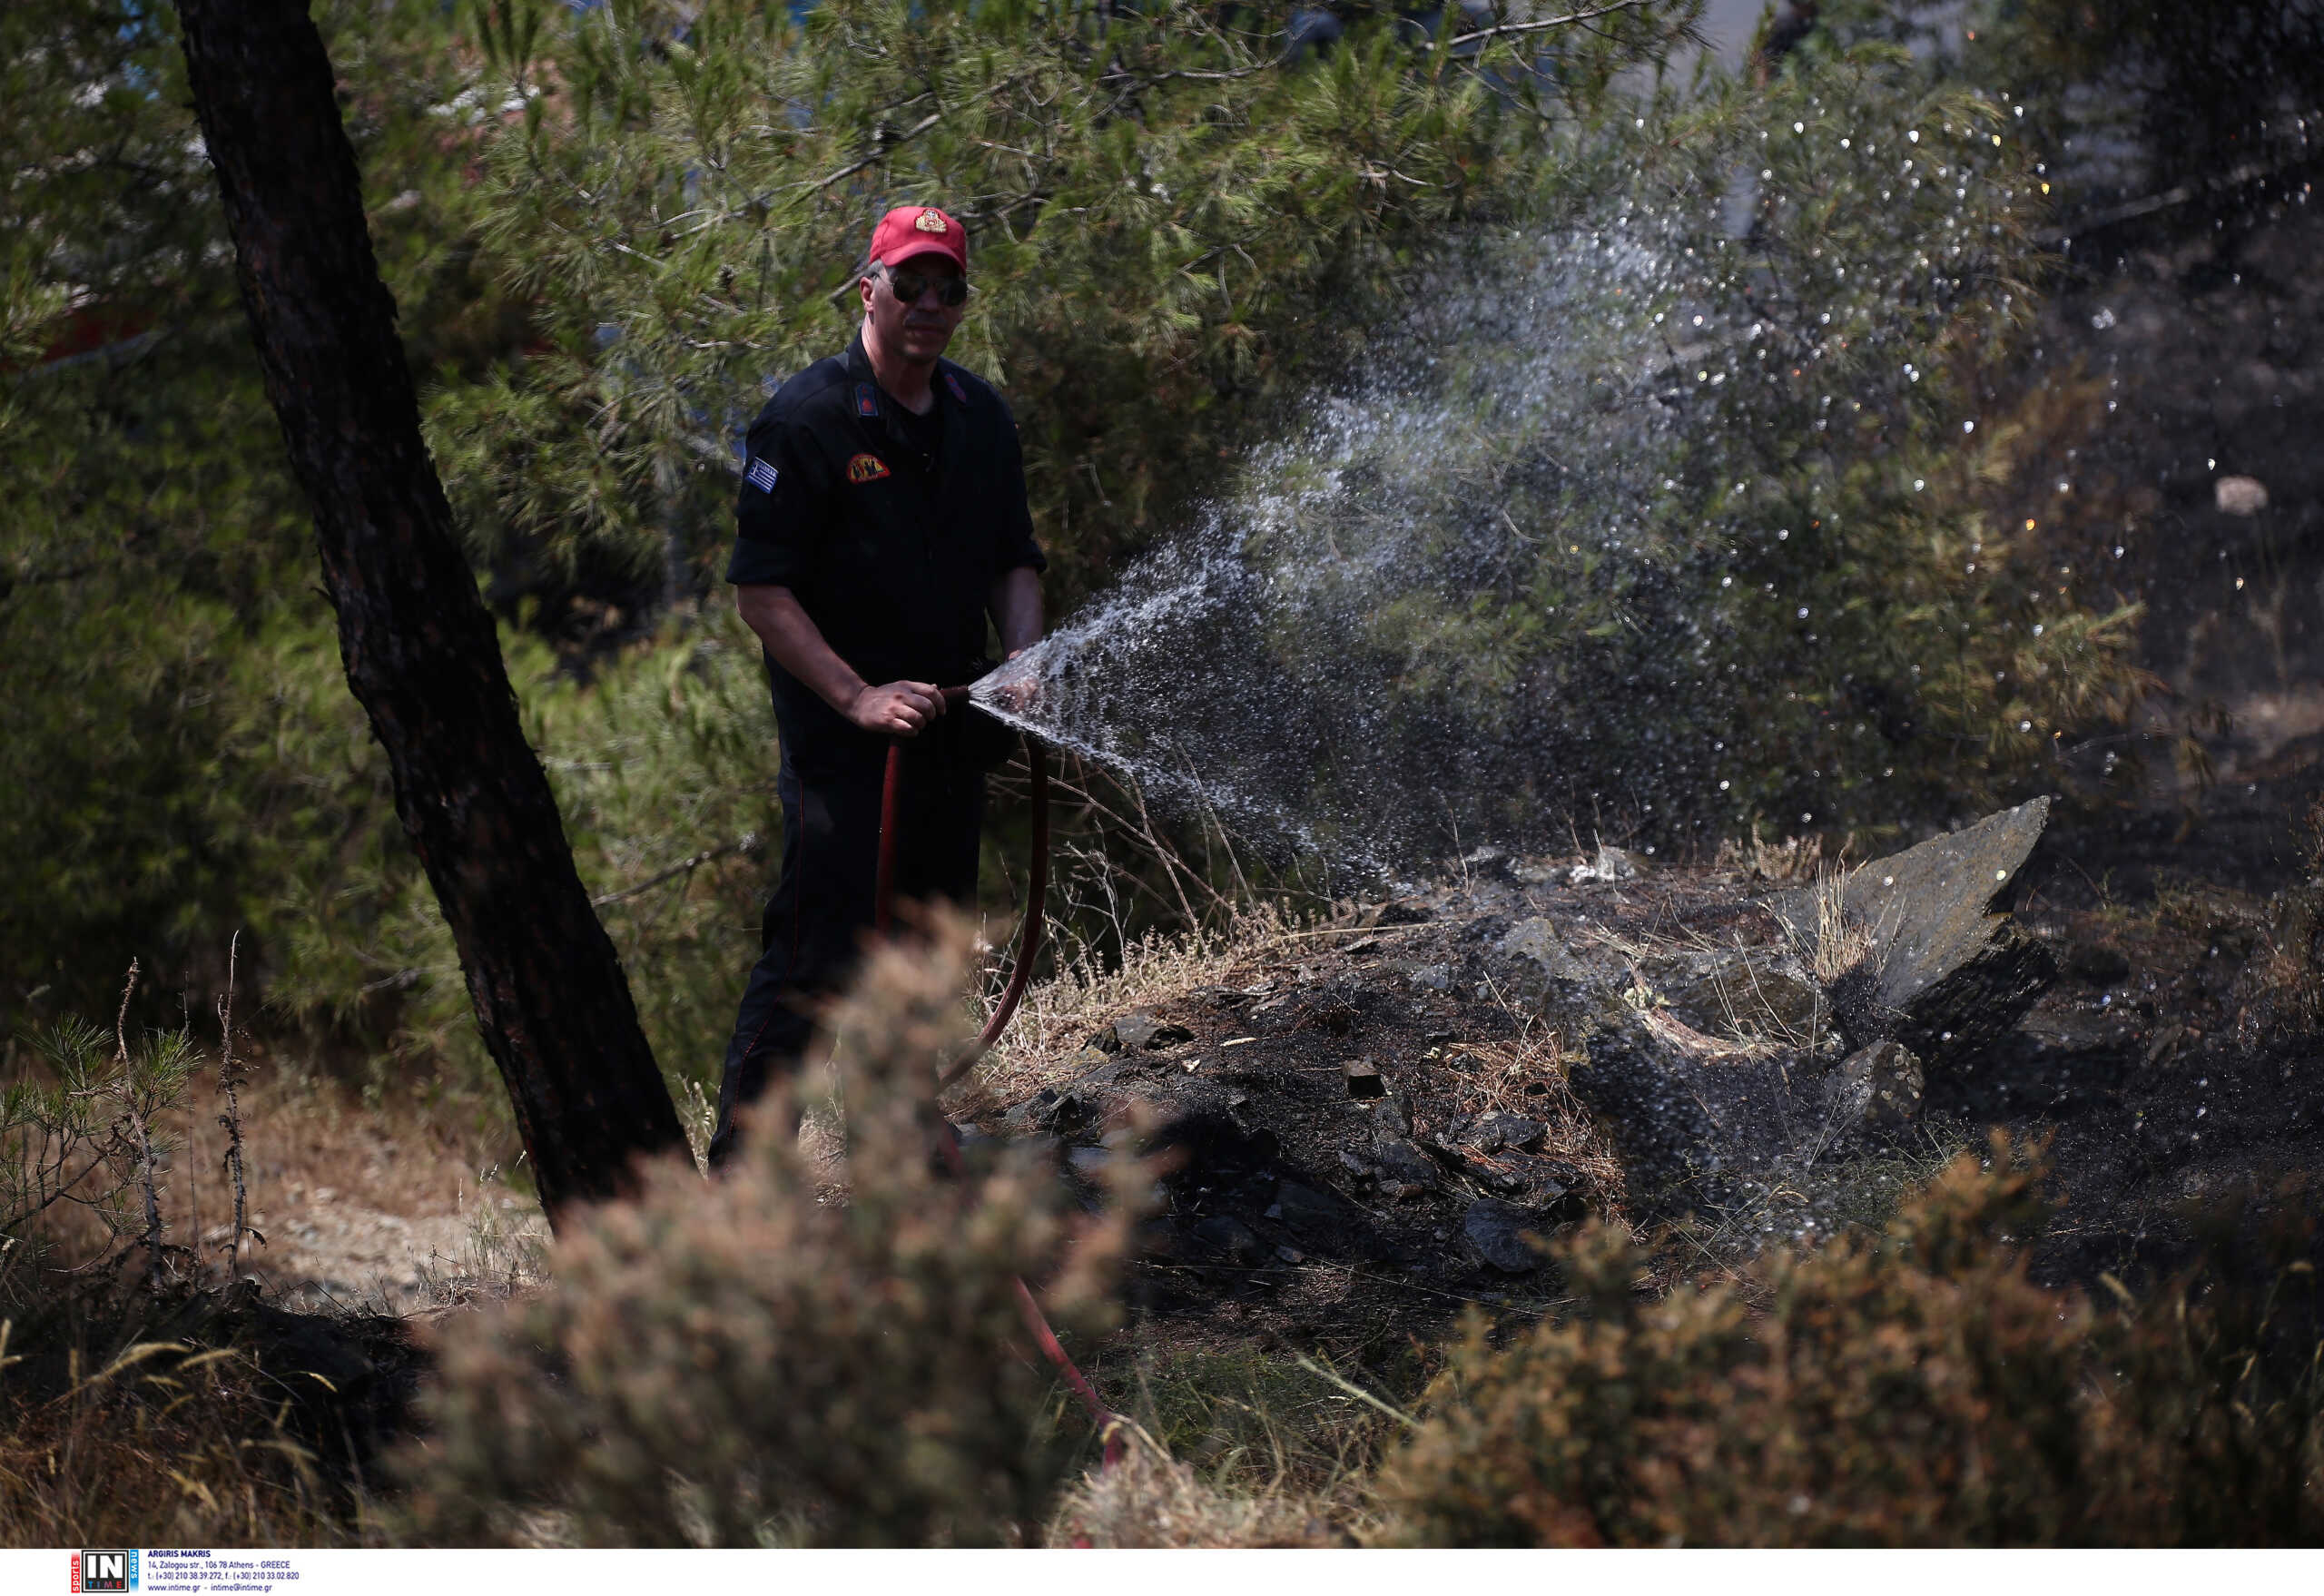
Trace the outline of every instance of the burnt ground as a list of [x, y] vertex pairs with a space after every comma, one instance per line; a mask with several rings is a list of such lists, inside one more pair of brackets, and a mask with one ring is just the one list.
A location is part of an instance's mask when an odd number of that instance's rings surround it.
[[2312, 1023], [2311, 921], [2292, 793], [2254, 786], [2175, 813], [2065, 804], [2000, 899], [2049, 973], [2024, 1018], [1967, 1056], [1931, 1059], [1917, 1111], [1876, 1127], [1845, 1095], [1841, 1058], [1875, 1039], [1835, 1013], [1833, 970], [1775, 910], [1800, 882], [1738, 867], [1659, 869], [1612, 852], [1599, 861], [1475, 859], [1460, 876], [1261, 951], [1197, 992], [1116, 1017], [1029, 1098], [983, 1116], [989, 1133], [1051, 1138], [1065, 1169], [1085, 1175], [1134, 1140], [1130, 1121], [1159, 1126], [1147, 1141], [1173, 1162], [1134, 1279], [1147, 1326], [1199, 1342], [1229, 1339], [1364, 1355], [1436, 1337], [1468, 1305], [1522, 1319], [1561, 1305], [1556, 1268], [1532, 1245], [1597, 1212], [1660, 1233], [1669, 1276], [1736, 1266], [1761, 1246], [1881, 1224], [1905, 1189], [1995, 1128], [2047, 1149], [2058, 1211], [2034, 1265], [2053, 1284], [2095, 1286], [2102, 1271], [2139, 1286], [2184, 1264], [2211, 1230], [2324, 1208], [2324, 1074]]

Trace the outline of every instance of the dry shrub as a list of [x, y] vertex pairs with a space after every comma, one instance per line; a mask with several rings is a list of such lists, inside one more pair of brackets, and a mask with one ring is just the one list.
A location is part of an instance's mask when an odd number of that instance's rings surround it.
[[1128, 1232], [1127, 1202], [1102, 1222], [1079, 1218], [1054, 1175], [1029, 1155], [1001, 1154], [956, 1180], [935, 1168], [932, 1075], [962, 1042], [969, 935], [948, 921], [924, 951], [881, 951], [834, 1016], [847, 1105], [850, 1190], [846, 1201], [818, 1201], [817, 1170], [789, 1138], [756, 1137], [729, 1175], [707, 1182], [685, 1164], [648, 1170], [641, 1197], [573, 1217], [552, 1250], [548, 1292], [443, 1326], [433, 1436], [402, 1460], [412, 1488], [408, 1534], [433, 1543], [732, 1544], [964, 1544], [1008, 1542], [1039, 1522], [1066, 1465], [1078, 1415], [1055, 1422], [1049, 1370], [1029, 1350], [1014, 1281], [1035, 1282], [1061, 1333], [1095, 1332], [1111, 1316], [1110, 1284]]
[[1755, 1280], [1645, 1297], [1636, 1290], [1648, 1259], [1624, 1233], [1596, 1225], [1566, 1248], [1563, 1260], [1588, 1316], [1539, 1326], [1500, 1353], [1474, 1325], [1428, 1394], [1431, 1416], [1384, 1472], [1382, 1505], [1400, 1518], [1393, 1538], [1423, 1544], [1849, 1545], [2306, 1542], [2324, 1531], [2315, 1327], [2282, 1314], [2284, 1286], [2313, 1286], [2307, 1265], [2181, 1277], [2143, 1312], [2107, 1313], [2030, 1281], [2018, 1241], [2039, 1235], [2038, 1171], [1996, 1141], [1988, 1169], [1965, 1154], [1902, 1212], [1886, 1237], [1768, 1256]]

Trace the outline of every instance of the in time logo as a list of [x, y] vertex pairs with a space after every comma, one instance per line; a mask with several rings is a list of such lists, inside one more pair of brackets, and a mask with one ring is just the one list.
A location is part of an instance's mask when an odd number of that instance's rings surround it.
[[138, 1590], [138, 1552], [134, 1550], [82, 1550], [74, 1555], [72, 1590], [76, 1592], [131, 1592]]

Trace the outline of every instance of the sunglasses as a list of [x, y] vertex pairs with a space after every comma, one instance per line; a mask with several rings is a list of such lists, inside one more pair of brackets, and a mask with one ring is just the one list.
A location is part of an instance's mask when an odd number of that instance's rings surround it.
[[931, 287], [936, 290], [940, 304], [947, 308], [957, 308], [965, 302], [969, 293], [969, 284], [959, 275], [927, 273], [908, 270], [899, 271], [882, 268], [895, 298], [906, 305], [916, 304]]

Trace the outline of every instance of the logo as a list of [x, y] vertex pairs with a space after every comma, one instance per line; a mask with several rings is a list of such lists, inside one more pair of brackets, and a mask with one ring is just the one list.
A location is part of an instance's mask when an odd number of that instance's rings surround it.
[[76, 1592], [130, 1592], [138, 1591], [138, 1552], [133, 1550], [84, 1550], [74, 1553], [72, 1590]]
[[872, 385], [869, 383], [859, 383], [856, 387], [856, 409], [860, 417], [877, 418], [880, 413]]
[[945, 379], [950, 390], [955, 399], [963, 403], [967, 403], [968, 396], [956, 373], [947, 369], [944, 373]]
[[744, 474], [745, 481], [763, 492], [772, 492], [778, 479], [779, 472], [772, 463], [763, 458], [753, 458]]
[[889, 477], [891, 473], [889, 468], [877, 457], [868, 453], [858, 453], [850, 459], [847, 469], [848, 479], [853, 484], [864, 484]]
[[944, 234], [948, 230], [945, 219], [939, 211], [929, 209], [922, 212], [913, 223], [915, 230], [934, 234]]

